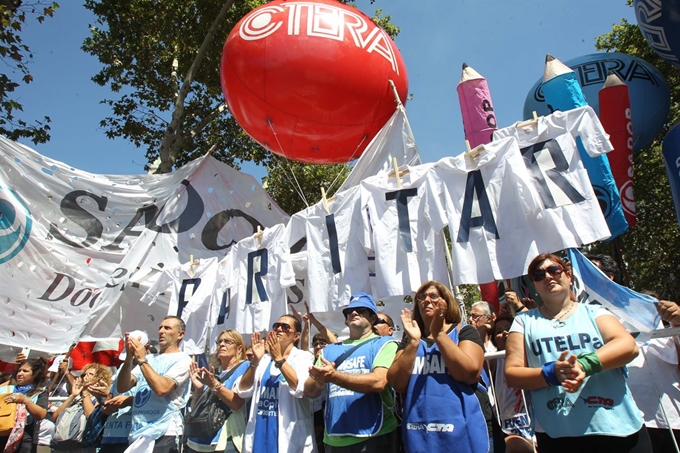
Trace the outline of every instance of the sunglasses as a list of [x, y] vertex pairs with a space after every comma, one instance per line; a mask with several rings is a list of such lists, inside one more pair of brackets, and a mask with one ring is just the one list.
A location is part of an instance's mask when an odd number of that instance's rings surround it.
[[360, 307], [362, 308], [357, 308], [347, 309], [343, 310], [343, 314], [345, 318], [346, 318], [354, 312], [355, 312], [361, 316], [365, 316], [367, 314], [372, 311], [367, 308]]
[[328, 343], [324, 341], [317, 341], [312, 343], [313, 347], [324, 347], [328, 345]]
[[542, 269], [538, 269], [532, 272], [529, 276], [532, 282], [539, 282], [545, 279], [546, 275], [548, 274], [551, 276], [557, 277], [561, 275], [563, 271], [562, 267], [558, 265], [552, 265]]
[[279, 328], [284, 332], [289, 332], [292, 328], [290, 324], [277, 322], [272, 325], [272, 330], [275, 331], [279, 329]]
[[375, 321], [374, 325], [387, 324], [389, 323], [386, 320], [379, 318]]
[[428, 298], [431, 302], [435, 303], [438, 302], [441, 298], [438, 293], [434, 293], [430, 292], [432, 293], [421, 293], [416, 295], [416, 300], [420, 302], [425, 302]]

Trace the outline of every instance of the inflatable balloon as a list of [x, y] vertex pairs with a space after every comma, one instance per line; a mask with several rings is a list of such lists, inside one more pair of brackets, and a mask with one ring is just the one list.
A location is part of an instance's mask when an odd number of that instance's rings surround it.
[[656, 53], [668, 62], [676, 66], [680, 67], [680, 0], [634, 0], [634, 7], [639, 28], [648, 43]]
[[396, 101], [389, 79], [393, 81], [401, 101], [405, 103], [408, 90], [407, 73], [402, 57], [391, 38], [368, 17], [356, 9], [333, 0], [275, 0], [255, 9], [241, 19], [229, 35], [224, 45], [221, 64], [221, 81], [226, 101], [234, 118], [251, 137], [267, 149], [287, 158], [309, 163], [338, 163], [357, 158], [395, 111]]
[[[665, 78], [654, 66], [639, 58], [619, 53], [598, 53], [577, 57], [564, 63], [574, 70], [588, 104], [599, 114], [599, 91], [603, 86], [610, 69], [628, 86], [631, 109], [634, 139], [634, 151], [638, 152], [651, 144], [667, 120], [670, 104], [670, 92]], [[523, 115], [526, 120], [532, 118], [532, 112], [536, 111], [539, 115], [551, 114], [551, 106], [547, 105], [542, 90], [541, 78], [530, 89], [524, 104]]]
[[676, 216], [680, 223], [680, 124], [676, 124], [671, 129], [663, 140], [662, 151], [664, 158], [669, 179], [670, 186], [676, 212]]

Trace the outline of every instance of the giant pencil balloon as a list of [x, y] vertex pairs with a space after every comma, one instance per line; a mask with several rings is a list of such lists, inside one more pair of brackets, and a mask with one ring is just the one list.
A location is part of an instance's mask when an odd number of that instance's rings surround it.
[[[581, 140], [577, 140], [579, 152], [610, 230], [612, 239], [627, 231], [628, 225], [624, 215], [619, 194], [607, 157], [603, 155], [591, 157], [584, 148]], [[547, 55], [543, 82], [543, 91], [547, 103], [551, 104], [556, 110], [564, 111], [588, 105], [573, 71], [551, 55]]]
[[[492, 141], [492, 134], [498, 128], [487, 80], [471, 67], [463, 62], [463, 71], [457, 89], [466, 139], [472, 148]], [[480, 288], [482, 299], [492, 304], [497, 312], [499, 308], [499, 296], [496, 282], [480, 283]]]
[[471, 67], [463, 62], [463, 71], [457, 89], [466, 139], [473, 148], [481, 144], [486, 144], [492, 141], [492, 134], [497, 128], [496, 119], [487, 81], [486, 79]]
[[[606, 79], [609, 71], [613, 71], [621, 80], [628, 85], [634, 136], [633, 146], [636, 153], [649, 146], [657, 136], [666, 123], [670, 106], [670, 93], [668, 85], [662, 73], [651, 64], [639, 58], [619, 53], [596, 53], [578, 57], [564, 62], [574, 71], [588, 104], [599, 114], [598, 93]], [[533, 110], [540, 115], [547, 115], [554, 111], [554, 106], [550, 106], [546, 102], [542, 87], [542, 80], [538, 79], [526, 96], [523, 112], [524, 119], [531, 119]]]
[[634, 0], [635, 13], [640, 31], [647, 41], [657, 54], [670, 63], [680, 68], [680, 0]]
[[663, 141], [662, 150], [665, 161], [677, 218], [680, 224], [680, 123], [676, 123], [667, 134]]
[[600, 118], [605, 131], [610, 135], [610, 140], [614, 148], [607, 156], [620, 195], [622, 207], [630, 229], [636, 225], [636, 214], [633, 193], [633, 130], [628, 87], [612, 70], [607, 78], [603, 87], [599, 92]]

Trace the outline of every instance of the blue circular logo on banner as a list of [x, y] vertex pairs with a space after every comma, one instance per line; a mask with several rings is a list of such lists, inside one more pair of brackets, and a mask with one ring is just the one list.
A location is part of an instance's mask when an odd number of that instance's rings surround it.
[[10, 189], [0, 187], [0, 264], [4, 263], [10, 260], [22, 250], [29, 238], [32, 227], [32, 217], [26, 205], [18, 196], [15, 192]]

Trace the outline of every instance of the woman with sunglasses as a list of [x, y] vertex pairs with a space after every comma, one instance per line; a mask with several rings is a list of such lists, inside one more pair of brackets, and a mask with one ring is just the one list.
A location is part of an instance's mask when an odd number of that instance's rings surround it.
[[272, 331], [263, 340], [257, 332], [252, 334], [252, 348], [254, 357], [243, 376], [237, 380], [234, 386], [239, 396], [245, 399], [252, 398], [245, 436], [244, 453], [281, 453], [316, 452], [311, 400], [304, 396], [304, 385], [309, 373], [309, 369], [313, 364], [313, 357], [310, 352], [301, 350], [296, 347], [301, 335], [301, 324], [293, 315], [283, 315], [272, 326]]
[[245, 430], [245, 410], [242, 410], [245, 401], [232, 390], [235, 381], [244, 374], [250, 363], [245, 360], [245, 347], [242, 335], [234, 330], [228, 329], [220, 333], [216, 342], [217, 347], [216, 358], [220, 364], [221, 371], [217, 374], [212, 364], [209, 370], [204, 367], [199, 367], [195, 361], [190, 364], [190, 375], [194, 390], [190, 405], [194, 406], [203, 392], [209, 389], [216, 393], [230, 414], [223, 427], [213, 438], [188, 438], [187, 443], [190, 452], [241, 452], [243, 448], [243, 442]]
[[602, 307], [577, 303], [571, 288], [573, 277], [570, 265], [554, 254], [541, 254], [529, 264], [528, 274], [543, 303], [537, 308], [517, 314], [506, 343], [506, 358], [505, 369], [507, 384], [511, 387], [530, 391], [538, 448], [538, 452], [578, 452], [582, 453], [608, 451], [639, 453], [652, 451], [648, 434], [626, 384], [625, 365], [639, 353], [634, 340], [617, 319]]
[[401, 317], [405, 332], [399, 351], [387, 375], [388, 380], [397, 392], [405, 394], [403, 405], [402, 435], [406, 452], [425, 452], [454, 451], [462, 453], [486, 453], [489, 449], [489, 435], [477, 392], [484, 361], [484, 352], [479, 334], [474, 327], [462, 324], [460, 311], [449, 289], [440, 282], [428, 281], [419, 288], [415, 297], [413, 313], [406, 309], [402, 311]]

